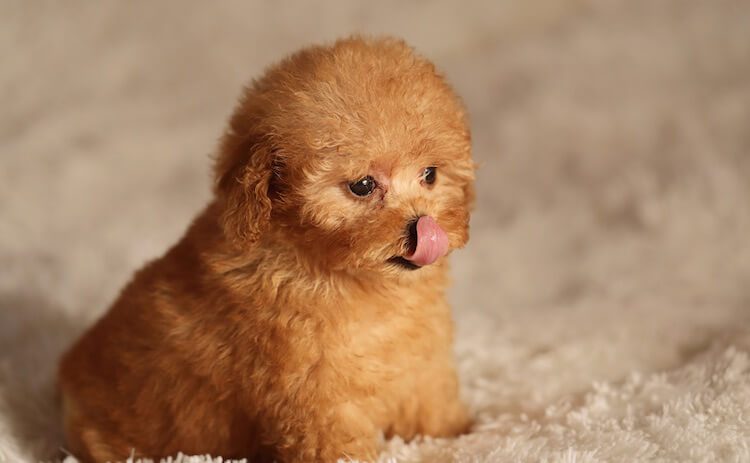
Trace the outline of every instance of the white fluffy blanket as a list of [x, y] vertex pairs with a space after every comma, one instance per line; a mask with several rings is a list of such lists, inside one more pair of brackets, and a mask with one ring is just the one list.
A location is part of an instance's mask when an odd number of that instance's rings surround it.
[[382, 460], [439, 462], [750, 461], [750, 3], [741, 0], [497, 1], [485, 3], [387, 1], [375, 2], [121, 2], [5, 2], [0, 8], [0, 93], [4, 107], [0, 115], [0, 461], [36, 461], [57, 458], [62, 442], [52, 377], [59, 353], [104, 309], [133, 270], [174, 242], [209, 195], [209, 155], [242, 84], [283, 54], [311, 42], [359, 31], [402, 35], [442, 67], [465, 98], [473, 118], [476, 158], [480, 163], [479, 200], [470, 247], [454, 255], [454, 303], [458, 329], [457, 349], [464, 394], [477, 422], [471, 433], [454, 440], [387, 441]]

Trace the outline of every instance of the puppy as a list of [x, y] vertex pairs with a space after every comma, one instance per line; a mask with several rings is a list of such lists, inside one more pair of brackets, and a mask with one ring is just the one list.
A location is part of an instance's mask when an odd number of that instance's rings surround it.
[[379, 434], [411, 438], [416, 435], [453, 436], [468, 428], [467, 411], [460, 401], [452, 351], [453, 326], [445, 293], [448, 280], [447, 253], [466, 244], [474, 175], [466, 113], [460, 101], [433, 65], [399, 40], [352, 38], [301, 50], [276, 65], [246, 89], [221, 140], [215, 164], [215, 197], [174, 247], [136, 273], [109, 310], [64, 356], [59, 372], [68, 450], [84, 461], [121, 460], [130, 456], [158, 458], [178, 453], [246, 457], [252, 461], [313, 462], [376, 458]]

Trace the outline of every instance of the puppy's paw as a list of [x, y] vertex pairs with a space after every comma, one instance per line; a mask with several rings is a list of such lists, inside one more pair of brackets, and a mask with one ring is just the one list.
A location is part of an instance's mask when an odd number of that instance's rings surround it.
[[422, 410], [420, 418], [421, 430], [423, 434], [435, 437], [453, 437], [468, 433], [473, 423], [469, 416], [466, 407], [457, 399], [447, 402], [426, 404], [425, 407], [429, 407]]

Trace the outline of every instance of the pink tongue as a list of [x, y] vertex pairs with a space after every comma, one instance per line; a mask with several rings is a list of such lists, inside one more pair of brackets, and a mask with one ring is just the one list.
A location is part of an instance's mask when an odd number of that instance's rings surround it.
[[431, 264], [444, 255], [448, 252], [448, 236], [432, 217], [428, 216], [423, 216], [419, 218], [416, 226], [417, 230], [417, 243], [416, 248], [413, 254], [404, 257], [415, 265], [422, 266]]

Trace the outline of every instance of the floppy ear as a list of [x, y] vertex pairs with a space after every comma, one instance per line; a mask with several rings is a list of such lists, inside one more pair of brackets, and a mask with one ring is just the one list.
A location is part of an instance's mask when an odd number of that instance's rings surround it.
[[467, 206], [470, 210], [474, 209], [476, 201], [476, 196], [473, 175], [472, 179], [466, 183], [463, 189], [465, 199]]
[[471, 159], [471, 133], [467, 116], [464, 113], [463, 117], [465, 126], [465, 138], [468, 148], [466, 155], [466, 161], [463, 167], [464, 172], [465, 184], [463, 188], [463, 191], [466, 204], [469, 210], [473, 210], [475, 205], [476, 198], [475, 187], [475, 175], [478, 165]]
[[215, 191], [222, 208], [220, 222], [226, 237], [241, 248], [257, 241], [269, 225], [272, 206], [269, 191], [273, 175], [272, 150], [257, 137], [240, 135], [230, 129], [222, 141], [220, 153], [215, 166], [216, 184]]

